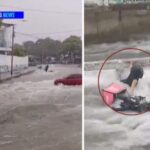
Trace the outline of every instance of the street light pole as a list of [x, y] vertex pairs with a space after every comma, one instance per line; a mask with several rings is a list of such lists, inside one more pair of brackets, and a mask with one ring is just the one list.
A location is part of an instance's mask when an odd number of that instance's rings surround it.
[[15, 30], [15, 25], [13, 23], [12, 28], [13, 26], [12, 33], [12, 46], [11, 59], [11, 78], [13, 75], [13, 63], [14, 49], [14, 44]]

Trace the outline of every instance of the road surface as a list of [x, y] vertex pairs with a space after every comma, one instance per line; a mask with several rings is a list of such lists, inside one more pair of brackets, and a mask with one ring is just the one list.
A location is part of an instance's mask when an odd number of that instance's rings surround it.
[[[149, 150], [150, 148], [150, 114], [148, 111], [147, 113], [135, 116], [126, 116], [113, 111], [104, 104], [102, 100], [99, 96], [97, 85], [97, 79], [98, 71], [86, 71], [85, 76], [85, 150], [141, 150]], [[145, 96], [150, 98], [149, 90], [150, 88], [150, 82], [149, 78], [150, 70], [145, 70], [145, 74], [143, 80], [140, 81], [136, 92], [139, 95], [143, 94]], [[102, 87], [109, 84], [113, 81], [117, 81], [117, 79], [116, 75], [113, 70], [106, 70], [102, 76], [101, 85]]]
[[71, 73], [81, 73], [81, 68], [74, 66], [66, 66], [54, 65], [49, 68], [54, 72], [47, 72], [47, 73], [42, 70], [38, 70], [32, 74], [8, 81], [0, 85], [0, 146], [0, 150], [64, 150], [80, 150], [81, 148], [81, 86], [72, 87], [62, 86], [54, 86], [53, 82], [56, 78], [60, 78], [67, 75]]
[[[92, 70], [91, 68], [90, 72], [88, 69], [85, 73], [85, 150], [144, 150], [150, 150], [150, 112], [143, 114], [135, 116], [126, 116], [115, 112], [106, 106], [99, 95], [97, 79], [99, 70]], [[150, 50], [150, 42], [148, 41], [122, 43], [121, 42], [110, 44], [92, 45], [86, 48], [85, 58], [87, 62], [92, 62], [100, 60], [103, 60], [115, 50], [118, 50], [122, 48], [131, 47], [135, 47], [140, 48], [146, 50]], [[150, 87], [150, 81], [149, 79], [150, 71], [149, 67], [144, 69], [145, 72], [142, 80], [140, 80], [138, 86], [136, 90], [136, 95], [146, 96], [149, 101], [150, 97], [149, 91]], [[113, 68], [109, 70], [102, 71], [101, 80], [100, 78], [101, 83], [101, 87], [105, 87], [111, 83], [119, 80], [115, 70]]]
[[[112, 54], [112, 52], [120, 50], [124, 48], [136, 48], [144, 50], [150, 52], [150, 40], [141, 40], [139, 41], [135, 41], [123, 42], [119, 42], [107, 44], [108, 43], [100, 44], [90, 45], [85, 47], [85, 61], [88, 62], [104, 60], [105, 59]], [[120, 54], [114, 55], [116, 56], [112, 58], [114, 59], [115, 58], [123, 59], [121, 58], [135, 58], [148, 57], [147, 53], [146, 55], [142, 52], [141, 54], [140, 51], [137, 51], [137, 53], [130, 51], [130, 55], [128, 55], [128, 52], [123, 54], [119, 53]]]

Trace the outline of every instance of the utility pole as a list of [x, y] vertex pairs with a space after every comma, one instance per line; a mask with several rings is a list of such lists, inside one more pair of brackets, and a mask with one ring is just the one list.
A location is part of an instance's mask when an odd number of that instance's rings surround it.
[[42, 53], [41, 60], [42, 66], [44, 63], [44, 49], [42, 49]]
[[120, 23], [122, 20], [122, 9], [120, 4], [118, 12], [118, 19]]
[[[15, 31], [15, 24], [2, 23], [2, 25], [4, 25], [8, 27], [11, 27], [12, 25], [12, 37], [11, 50], [12, 48], [11, 55], [11, 78], [13, 75], [13, 69], [14, 71], [13, 65], [14, 51], [14, 45]], [[26, 20], [23, 20], [24, 23]]]
[[97, 10], [96, 9], [95, 14], [96, 26], [97, 38], [99, 38], [99, 19], [100, 19], [99, 15], [99, 11]]
[[14, 50], [14, 45], [15, 31], [15, 25], [13, 23], [12, 28], [13, 26], [12, 33], [12, 46], [11, 59], [11, 78], [13, 75], [13, 64]]

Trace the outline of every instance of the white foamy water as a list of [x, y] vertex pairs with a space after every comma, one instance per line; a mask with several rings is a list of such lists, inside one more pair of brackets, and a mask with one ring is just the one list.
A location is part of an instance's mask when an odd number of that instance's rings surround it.
[[60, 101], [61, 104], [62, 99], [64, 100], [69, 103], [69, 99], [67, 100], [67, 96], [71, 94], [73, 94], [73, 92], [69, 92], [72, 90], [76, 92], [80, 91], [80, 87], [71, 87], [65, 86], [59, 85], [61, 86], [55, 86], [54, 84], [54, 80], [60, 78], [64, 77], [72, 73], [81, 72], [80, 69], [81, 68], [75, 68], [75, 70], [74, 70], [70, 68], [66, 68], [65, 71], [63, 69], [66, 67], [55, 67], [57, 68], [52, 71], [54, 72], [45, 72], [42, 70], [38, 70], [34, 73], [28, 76], [24, 76], [20, 78], [12, 80], [0, 85], [0, 99], [1, 107], [0, 105], [1, 108], [2, 104], [9, 105], [11, 104], [20, 105], [18, 104], [22, 105], [28, 103], [41, 103], [43, 102], [56, 103]]
[[[136, 116], [126, 116], [116, 113], [106, 106], [104, 104], [99, 96], [98, 90], [97, 87], [97, 83], [98, 71], [86, 71], [85, 76], [85, 149], [88, 150], [150, 150], [150, 114], [148, 111], [147, 113]], [[149, 79], [150, 71], [148, 68], [144, 68], [145, 72], [143, 79], [139, 81], [138, 87], [136, 91], [136, 94], [145, 96], [148, 98], [150, 95], [149, 91], [150, 87], [150, 81]], [[109, 84], [113, 81], [115, 82], [118, 80], [116, 75], [115, 70], [110, 70], [106, 71], [106, 70], [102, 72], [101, 86], [105, 86]]]
[[61, 78], [73, 73], [80, 73], [82, 69], [75, 66], [51, 66], [50, 69], [54, 72], [45, 72], [42, 70], [38, 70], [34, 73], [17, 79], [14, 79], [3, 84], [0, 84], [0, 133], [1, 131], [0, 139], [0, 149], [5, 150], [42, 150], [51, 149], [56, 150], [60, 149], [64, 150], [69, 149], [76, 150], [81, 149], [81, 101], [82, 103], [81, 96], [82, 98], [81, 91], [82, 93], [81, 86], [62, 86], [64, 85], [56, 86], [54, 84], [54, 80], [60, 78]]
[[98, 0], [85, 0], [85, 4], [93, 4], [102, 5], [102, 1]]
[[[85, 49], [85, 61], [89, 62], [89, 61], [93, 62], [91, 61], [97, 61], [102, 60], [109, 56], [114, 51], [115, 51], [125, 48], [136, 48], [141, 49], [146, 51], [150, 51], [150, 41], [148, 40], [140, 40], [138, 41], [121, 42], [111, 43], [95, 44], [87, 46]], [[131, 51], [130, 51], [131, 55], [133, 52]], [[138, 54], [141, 51], [137, 51]], [[135, 51], [134, 51], [135, 54], [137, 52]], [[147, 53], [146, 56], [148, 57]], [[147, 38], [150, 39], [150, 37]]]

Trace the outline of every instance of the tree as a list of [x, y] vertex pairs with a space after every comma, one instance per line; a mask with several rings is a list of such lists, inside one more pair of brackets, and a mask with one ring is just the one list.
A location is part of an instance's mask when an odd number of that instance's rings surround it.
[[35, 43], [32, 41], [27, 41], [23, 43], [23, 47], [26, 51], [28, 55], [35, 55], [36, 57], [36, 50]]
[[79, 58], [80, 56], [80, 61], [81, 63], [82, 49], [82, 43], [80, 37], [76, 36], [70, 36], [70, 37], [65, 40], [64, 40], [62, 44], [63, 44], [63, 53], [67, 53], [69, 60], [69, 62], [74, 63], [75, 63], [76, 56], [77, 57]]
[[70, 37], [65, 40], [64, 40], [62, 44], [63, 44], [63, 51], [73, 51], [71, 52], [77, 51], [81, 51], [82, 49], [82, 43], [80, 37], [76, 36], [70, 36]]
[[13, 52], [15, 56], [25, 56], [26, 54], [24, 49], [22, 45], [16, 44], [14, 46], [14, 51]]
[[[15, 54], [17, 55], [24, 55], [25, 51], [28, 55], [32, 55], [35, 56], [39, 59], [40, 59], [42, 63], [49, 61], [53, 58], [57, 60], [61, 59], [60, 58], [60, 55], [63, 54], [69, 53], [69, 55], [70, 57], [76, 54], [81, 55], [82, 51], [81, 50], [81, 41], [80, 37], [75, 36], [71, 36], [62, 42], [58, 40], [50, 39], [52, 38], [39, 39], [35, 42], [31, 41], [27, 41], [23, 43], [23, 45], [16, 44], [15, 49], [16, 47], [16, 51]], [[21, 51], [21, 54], [20, 53]]]
[[42, 63], [44, 59], [48, 57], [58, 57], [59, 55], [60, 50], [61, 52], [62, 46], [62, 45], [60, 41], [51, 39], [52, 38], [46, 38], [44, 39], [38, 39], [35, 43], [31, 41], [24, 42], [23, 45], [26, 50], [28, 53], [28, 55], [33, 55], [39, 57], [41, 60]]
[[53, 56], [55, 57], [60, 54], [58, 53], [60, 52], [62, 48], [61, 47], [61, 42], [56, 40], [54, 40], [50, 38], [47, 38], [43, 39], [39, 39], [36, 43], [37, 49], [42, 52], [44, 56]]

